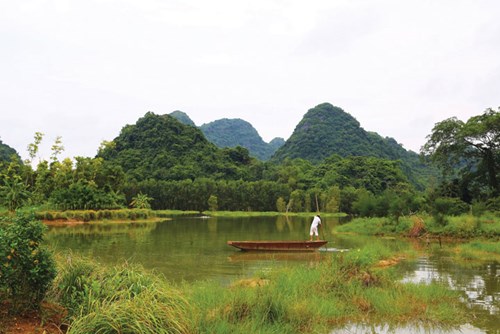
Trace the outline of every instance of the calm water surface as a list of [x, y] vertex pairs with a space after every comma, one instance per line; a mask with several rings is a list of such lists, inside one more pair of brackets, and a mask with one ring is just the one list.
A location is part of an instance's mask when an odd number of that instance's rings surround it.
[[140, 264], [146, 268], [161, 272], [169, 279], [176, 282], [214, 279], [223, 283], [280, 267], [321, 261], [334, 252], [356, 249], [369, 242], [383, 242], [395, 249], [416, 248], [422, 256], [415, 261], [406, 261], [398, 265], [402, 273], [403, 281], [427, 283], [436, 280], [445, 282], [462, 293], [463, 300], [477, 316], [476, 321], [459, 329], [448, 331], [410, 327], [368, 326], [361, 324], [353, 324], [337, 333], [500, 333], [500, 266], [495, 262], [465, 266], [457, 264], [450, 255], [450, 246], [436, 244], [426, 245], [400, 240], [353, 236], [341, 236], [332, 233], [332, 228], [339, 223], [336, 219], [324, 219], [325, 228], [321, 233], [329, 242], [328, 247], [319, 252], [307, 253], [260, 253], [242, 252], [225, 244], [229, 240], [307, 240], [310, 218], [293, 217], [288, 219], [280, 217], [220, 218], [179, 217], [156, 223], [91, 224], [69, 227], [52, 227], [47, 234], [48, 243], [58, 251], [69, 251], [91, 257], [104, 264], [117, 264], [126, 261]]

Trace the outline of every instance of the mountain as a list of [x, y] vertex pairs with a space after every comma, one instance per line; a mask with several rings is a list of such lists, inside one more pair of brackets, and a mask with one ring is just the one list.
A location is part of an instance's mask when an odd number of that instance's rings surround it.
[[207, 138], [210, 141], [219, 147], [233, 147], [240, 146], [248, 149], [251, 155], [261, 160], [267, 160], [273, 155], [277, 148], [281, 146], [285, 141], [281, 138], [276, 138], [269, 144], [263, 141], [263, 140], [254, 127], [248, 122], [241, 119], [229, 119], [225, 118], [202, 125], [200, 128]]
[[288, 158], [300, 158], [317, 163], [334, 154], [344, 157], [353, 156], [370, 156], [392, 160], [402, 160], [402, 167], [411, 182], [419, 188], [423, 187], [422, 180], [428, 177], [432, 172], [429, 167], [421, 163], [417, 153], [406, 150], [392, 138], [384, 138], [374, 132], [365, 131], [357, 120], [340, 108], [328, 103], [323, 103], [309, 110], [296, 127], [293, 133], [283, 146], [278, 149], [272, 158], [276, 163]]
[[195, 126], [196, 126], [195, 124], [187, 114], [181, 111], [177, 110], [169, 114], [171, 116], [175, 118], [182, 123], [186, 125]]
[[284, 139], [280, 137], [277, 137], [273, 139], [269, 142], [269, 146], [273, 149], [273, 155], [275, 151], [285, 144], [285, 140]]
[[21, 159], [19, 155], [16, 150], [6, 144], [3, 143], [1, 139], [0, 140], [0, 162], [5, 161], [3, 162], [7, 162], [11, 161], [11, 157], [14, 155], [18, 161], [21, 161]]
[[150, 179], [165, 180], [178, 180], [193, 179], [201, 177], [210, 177], [216, 179], [239, 179], [245, 177], [245, 167], [252, 162], [247, 151], [243, 149], [221, 149], [209, 142], [198, 128], [186, 125], [169, 115], [157, 115], [149, 111], [134, 124], [124, 126], [116, 138], [99, 151], [98, 156], [122, 167], [129, 179], [140, 180]]

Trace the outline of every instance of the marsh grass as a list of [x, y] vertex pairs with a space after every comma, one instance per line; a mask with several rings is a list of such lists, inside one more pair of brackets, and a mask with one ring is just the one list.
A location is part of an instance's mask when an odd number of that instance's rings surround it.
[[172, 285], [162, 277], [146, 272], [142, 268], [126, 264], [110, 268], [104, 268], [92, 261], [68, 255], [59, 259], [60, 269], [50, 297], [68, 309], [69, 333], [312, 333], [325, 333], [350, 323], [423, 324], [442, 326], [452, 326], [466, 322], [465, 306], [460, 303], [457, 293], [438, 283], [424, 284], [405, 284], [400, 282], [395, 270], [377, 268], [376, 264], [381, 260], [395, 255], [393, 251], [384, 246], [383, 242], [376, 242], [358, 250], [344, 253], [334, 253], [324, 261], [261, 273], [251, 281], [247, 279], [226, 286], [210, 281]]
[[349, 223], [341, 225], [337, 227], [337, 232], [344, 232], [357, 233], [367, 235], [386, 235], [405, 234], [409, 232], [413, 224], [411, 217], [401, 217], [397, 220], [390, 217], [374, 217], [370, 218], [356, 218], [350, 221]]
[[456, 251], [457, 254], [461, 259], [469, 261], [491, 261], [493, 260], [500, 261], [500, 244], [497, 240], [496, 242], [475, 240], [468, 243], [457, 246]]
[[456, 292], [450, 292], [447, 287], [438, 283], [426, 284], [400, 284], [392, 270], [373, 268], [375, 263], [386, 256], [394, 255], [380, 246], [376, 245], [359, 251], [332, 255], [331, 259], [322, 263], [289, 268], [270, 273], [266, 278], [270, 283], [262, 286], [250, 287], [240, 284], [227, 289], [207, 284], [195, 284], [188, 299], [198, 308], [195, 326], [202, 333], [243, 333], [259, 328], [259, 332], [270, 333], [294, 333], [327, 332], [334, 327], [342, 326], [349, 322], [375, 322], [405, 324], [427, 323], [447, 326], [459, 324], [466, 320], [466, 314]]
[[[500, 217], [495, 214], [487, 212], [481, 216], [475, 216], [468, 214], [457, 216], [445, 216], [446, 224], [439, 224], [431, 216], [425, 215], [419, 216], [423, 224], [421, 231], [434, 235], [456, 238], [472, 238], [476, 237], [495, 238], [500, 238]], [[414, 216], [404, 217], [400, 217], [398, 221], [390, 217], [356, 218], [345, 224], [336, 227], [336, 232], [347, 233], [354, 233], [368, 235], [399, 235], [408, 236], [414, 224]]]
[[159, 276], [146, 272], [142, 267], [125, 264], [107, 269], [102, 268], [95, 262], [68, 254], [59, 261], [61, 265], [51, 296], [52, 300], [57, 301], [68, 310], [67, 321], [71, 324], [67, 333], [184, 333], [189, 332], [189, 327], [186, 321], [187, 317], [188, 303], [177, 289], [170, 286], [166, 280]]

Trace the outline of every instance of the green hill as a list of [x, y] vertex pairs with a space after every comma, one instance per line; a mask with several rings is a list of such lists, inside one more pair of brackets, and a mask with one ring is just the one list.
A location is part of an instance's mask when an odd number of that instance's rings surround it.
[[203, 132], [209, 141], [220, 147], [233, 147], [240, 146], [248, 149], [251, 155], [261, 160], [268, 160], [274, 153], [279, 146], [284, 143], [284, 140], [280, 138], [276, 138], [269, 144], [263, 141], [263, 140], [254, 127], [248, 122], [241, 119], [229, 119], [225, 118], [202, 125], [200, 128]]
[[186, 125], [169, 115], [157, 115], [149, 111], [133, 125], [127, 125], [123, 127], [119, 135], [103, 149], [97, 155], [121, 166], [129, 179], [142, 180], [148, 179], [167, 180], [176, 180], [193, 179], [201, 177], [210, 177], [216, 179], [239, 179], [245, 177], [246, 165], [252, 162], [245, 149], [221, 149], [209, 142], [198, 128]]
[[293, 133], [283, 146], [278, 149], [272, 159], [276, 163], [288, 158], [291, 159], [300, 158], [308, 160], [314, 163], [318, 163], [335, 154], [342, 157], [359, 156], [376, 157], [391, 160], [401, 160], [403, 170], [411, 182], [418, 188], [423, 188], [429, 177], [433, 172], [429, 167], [421, 163], [417, 153], [406, 150], [392, 138], [384, 138], [376, 133], [365, 131], [357, 120], [340, 108], [327, 103], [323, 103], [309, 110], [296, 127]]
[[17, 160], [21, 161], [21, 159], [19, 155], [16, 150], [6, 144], [3, 143], [1, 139], [0, 140], [0, 162], [2, 161], [6, 162], [11, 161], [11, 157], [14, 155], [17, 159]]

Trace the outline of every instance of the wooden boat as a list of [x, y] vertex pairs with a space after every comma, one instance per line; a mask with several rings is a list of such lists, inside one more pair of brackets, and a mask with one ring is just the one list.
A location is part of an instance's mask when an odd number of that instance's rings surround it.
[[227, 241], [228, 245], [238, 248], [244, 251], [312, 251], [316, 250], [325, 245], [329, 241], [321, 240], [316, 241]]

